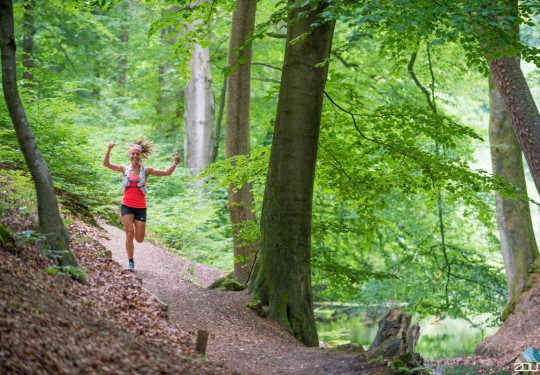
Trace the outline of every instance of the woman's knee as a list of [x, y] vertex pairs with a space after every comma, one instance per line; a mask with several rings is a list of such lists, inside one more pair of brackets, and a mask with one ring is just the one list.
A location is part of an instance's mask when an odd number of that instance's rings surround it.
[[129, 240], [133, 240], [135, 236], [135, 234], [133, 230], [134, 229], [127, 229], [125, 230], [126, 236], [126, 238]]

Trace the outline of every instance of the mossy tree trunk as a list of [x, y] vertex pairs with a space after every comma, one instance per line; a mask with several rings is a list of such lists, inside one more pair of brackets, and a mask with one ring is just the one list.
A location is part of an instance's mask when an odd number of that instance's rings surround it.
[[0, 0], [0, 38], [2, 73], [2, 83], [5, 101], [13, 123], [18, 141], [34, 183], [37, 197], [38, 215], [38, 229], [40, 236], [38, 243], [38, 248], [56, 261], [59, 266], [77, 266], [77, 261], [69, 249], [68, 233], [61, 218], [51, 176], [48, 167], [37, 146], [20, 98], [17, 86], [16, 73], [16, 47], [14, 34], [13, 5], [11, 0]]
[[[496, 203], [501, 247], [505, 265], [509, 296], [508, 302], [510, 307], [517, 300], [527, 281], [529, 267], [539, 255], [534, 233], [528, 201], [505, 199], [496, 192]], [[489, 85], [490, 89], [490, 118], [489, 133], [493, 173], [503, 177], [526, 192], [526, 182], [523, 167], [521, 148], [517, 139], [508, 112], [490, 75]]]
[[[238, 0], [236, 4], [237, 8], [233, 13], [229, 51], [228, 64], [236, 67], [228, 78], [227, 89], [226, 147], [226, 154], [227, 158], [239, 155], [249, 154], [250, 150], [250, 90], [251, 46], [242, 49], [237, 57], [236, 51], [246, 40], [249, 34], [253, 33], [256, 13], [256, 1], [250, 0]], [[234, 268], [234, 279], [241, 283], [246, 283], [250, 273], [258, 243], [247, 243], [242, 237], [242, 227], [256, 220], [253, 210], [253, 195], [251, 191], [252, 186], [249, 182], [240, 187], [230, 185], [228, 192], [230, 218], [233, 229], [233, 239], [235, 263]], [[238, 64], [239, 57], [243, 62]]]
[[[313, 314], [310, 257], [310, 243], [313, 187], [324, 90], [328, 68], [327, 64], [316, 66], [329, 57], [334, 27], [334, 22], [322, 22], [318, 18], [328, 4], [321, 1], [315, 9], [297, 8], [290, 12], [288, 20], [292, 20], [303, 11], [305, 16], [294, 22], [290, 22], [287, 31], [287, 39], [277, 112], [264, 197], [261, 224], [261, 243], [258, 257], [255, 264], [253, 278], [250, 284], [250, 292], [252, 299], [268, 306], [268, 315], [279, 322], [300, 341], [309, 346], [318, 346], [318, 338]], [[313, 29], [309, 28], [317, 22], [321, 23]], [[295, 38], [309, 32], [305, 38]]]

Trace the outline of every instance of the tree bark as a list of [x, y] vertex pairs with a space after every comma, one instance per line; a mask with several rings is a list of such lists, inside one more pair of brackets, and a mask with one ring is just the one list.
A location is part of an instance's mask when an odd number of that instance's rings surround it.
[[491, 74], [492, 74], [501, 98], [507, 109], [516, 135], [528, 165], [537, 189], [540, 193], [540, 114], [521, 69], [518, 57], [505, 57], [494, 60], [489, 63]]
[[[502, 252], [504, 260], [509, 294], [508, 305], [512, 306], [524, 288], [528, 278], [529, 267], [539, 255], [534, 233], [528, 201], [506, 199], [496, 193], [497, 216]], [[493, 173], [503, 177], [526, 192], [526, 183], [523, 166], [521, 149], [510, 120], [509, 114], [493, 81], [494, 77], [490, 76], [489, 84], [490, 90], [490, 118], [489, 135]]]
[[[211, 87], [211, 82], [210, 55], [208, 47], [203, 47], [197, 44], [194, 49], [190, 64], [191, 77], [185, 89], [185, 108], [184, 117], [185, 121], [184, 138], [184, 153], [185, 166], [192, 169], [194, 175], [196, 175], [212, 161], [213, 135], [214, 109], [214, 96]], [[193, 28], [193, 25], [187, 25], [188, 30]]]
[[[309, 346], [319, 346], [313, 312], [310, 256], [312, 201], [314, 178], [324, 90], [329, 65], [317, 66], [329, 57], [334, 27], [334, 22], [325, 22], [310, 31], [310, 26], [319, 21], [318, 17], [328, 4], [322, 1], [315, 9], [297, 8], [289, 14], [290, 22], [303, 11], [305, 16], [294, 22], [289, 23], [275, 127], [264, 196], [261, 224], [261, 242], [259, 255], [255, 263], [253, 280], [250, 284], [250, 293], [253, 300], [269, 306], [268, 315], [279, 322], [300, 341]], [[296, 38], [309, 31], [305, 38]]]
[[[237, 0], [237, 8], [233, 14], [228, 57], [229, 66], [237, 66], [228, 78], [227, 89], [226, 146], [226, 154], [227, 158], [239, 155], [247, 155], [250, 151], [250, 74], [252, 51], [251, 45], [241, 51], [239, 56], [242, 62], [238, 64], [238, 57], [235, 52], [246, 40], [249, 34], [253, 33], [256, 13], [256, 1], [250, 0]], [[249, 182], [237, 189], [232, 184], [228, 189], [228, 194], [230, 218], [233, 229], [234, 263], [234, 279], [242, 284], [247, 282], [253, 264], [258, 243], [245, 244], [246, 240], [242, 239], [242, 225], [256, 220], [253, 210], [253, 195], [251, 191], [252, 186]]]
[[19, 95], [16, 78], [16, 47], [14, 34], [13, 5], [11, 0], [0, 0], [0, 39], [2, 70], [2, 83], [5, 101], [13, 123], [19, 144], [35, 185], [38, 210], [38, 228], [40, 239], [37, 244], [39, 250], [43, 251], [46, 255], [54, 259], [60, 267], [67, 266], [77, 266], [77, 261], [69, 249], [68, 233], [62, 221], [60, 214], [53, 184], [48, 168], [37, 146]]

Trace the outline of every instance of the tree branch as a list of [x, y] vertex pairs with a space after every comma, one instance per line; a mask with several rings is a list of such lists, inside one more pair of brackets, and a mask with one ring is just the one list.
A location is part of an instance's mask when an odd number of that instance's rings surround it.
[[417, 55], [417, 52], [413, 52], [415, 53], [412, 53], [411, 58], [408, 64], [408, 71], [418, 88], [423, 92], [426, 97], [429, 106], [435, 114], [437, 111], [435, 105], [431, 100], [431, 96], [429, 92], [421, 83], [418, 79], [414, 71], [414, 66]]

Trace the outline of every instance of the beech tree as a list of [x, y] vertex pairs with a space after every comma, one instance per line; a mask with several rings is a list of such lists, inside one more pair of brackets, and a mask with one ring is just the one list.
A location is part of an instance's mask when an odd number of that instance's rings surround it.
[[[208, 46], [202, 46], [199, 42], [194, 42], [190, 64], [190, 78], [185, 88], [185, 105], [184, 118], [185, 122], [184, 135], [184, 151], [185, 166], [192, 169], [194, 174], [197, 175], [199, 171], [212, 162], [214, 110], [214, 97], [211, 86], [212, 82], [210, 64], [210, 51]], [[188, 32], [194, 30], [194, 24], [188, 24], [187, 27]], [[212, 1], [205, 1], [209, 3]], [[203, 27], [210, 27], [206, 25]]]
[[[251, 46], [241, 48], [247, 38], [254, 30], [256, 11], [256, 1], [248, 0], [239, 0], [236, 5], [237, 9], [233, 12], [228, 58], [228, 65], [234, 69], [228, 78], [227, 87], [226, 147], [226, 158], [250, 153], [250, 96]], [[228, 194], [230, 218], [233, 229], [233, 239], [235, 263], [234, 268], [234, 277], [238, 282], [247, 283], [254, 259], [257, 244], [245, 244], [246, 240], [242, 238], [242, 227], [255, 222], [255, 215], [253, 211], [253, 195], [251, 191], [252, 187], [251, 183], [246, 183], [238, 187], [231, 184], [228, 190]]]
[[328, 2], [319, 2], [313, 9], [308, 6], [290, 9], [285, 52], [275, 125], [263, 203], [261, 223], [261, 244], [254, 268], [253, 278], [249, 288], [251, 297], [256, 303], [269, 306], [268, 315], [279, 322], [300, 341], [309, 346], [319, 345], [313, 312], [310, 257], [312, 198], [324, 90], [328, 68], [327, 60], [330, 52], [335, 22], [322, 20], [321, 15], [328, 6]]
[[485, 53], [493, 79], [511, 120], [512, 125], [528, 165], [537, 189], [540, 193], [540, 114], [520, 66], [520, 59], [516, 56], [524, 46], [519, 43], [519, 33], [517, 32], [519, 23], [518, 0], [509, 0], [505, 2], [506, 8], [502, 8], [502, 14], [492, 14], [493, 18], [501, 23], [501, 29], [506, 31], [503, 45], [486, 34], [486, 29], [479, 25], [477, 35]]
[[[13, 5], [11, 0], [0, 0], [0, 39], [2, 71], [2, 86], [6, 103], [16, 134], [20, 147], [34, 183], [37, 197], [38, 217], [38, 231], [40, 235], [37, 244], [38, 248], [55, 261], [60, 268], [79, 266], [76, 259], [69, 249], [68, 233], [62, 221], [60, 214], [52, 180], [48, 167], [43, 158], [36, 143], [18, 92], [16, 74], [16, 46], [14, 32]], [[79, 273], [73, 275], [81, 281], [84, 281], [84, 276]]]
[[[530, 266], [539, 255], [532, 223], [528, 201], [503, 198], [499, 193], [495, 193], [496, 201], [497, 215], [502, 253], [505, 265], [509, 296], [508, 303], [511, 309], [527, 283]], [[526, 192], [527, 191], [522, 159], [522, 153], [508, 114], [497, 89], [494, 85], [492, 77], [490, 75], [490, 117], [489, 132], [491, 156], [493, 173], [503, 177]]]

